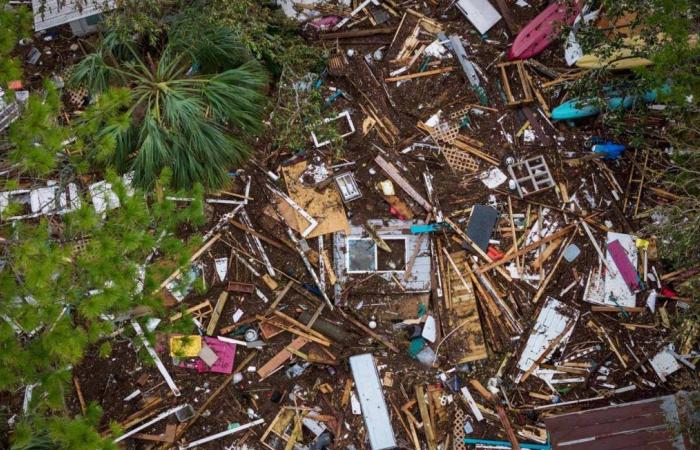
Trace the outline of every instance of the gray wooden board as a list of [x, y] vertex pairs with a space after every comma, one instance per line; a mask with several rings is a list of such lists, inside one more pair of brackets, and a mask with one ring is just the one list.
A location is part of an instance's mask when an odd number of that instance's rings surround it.
[[350, 356], [349, 361], [361, 407], [367, 433], [372, 450], [396, 449], [396, 441], [377, 370], [372, 353]]

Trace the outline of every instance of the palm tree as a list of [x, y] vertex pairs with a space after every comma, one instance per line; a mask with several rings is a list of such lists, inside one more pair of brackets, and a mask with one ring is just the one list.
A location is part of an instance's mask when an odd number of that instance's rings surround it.
[[122, 173], [133, 171], [135, 184], [147, 188], [152, 186], [164, 168], [171, 168], [173, 187], [188, 188], [200, 182], [208, 189], [220, 188], [227, 180], [227, 170], [244, 162], [252, 152], [244, 137], [260, 132], [265, 99], [263, 91], [267, 81], [266, 72], [240, 43], [230, 29], [174, 23], [159, 57], [154, 61], [151, 50], [132, 42], [119, 42], [115, 34], [107, 35], [96, 52], [87, 56], [76, 66], [71, 82], [87, 86], [92, 95], [102, 94], [113, 101], [97, 102], [97, 111], [87, 112], [89, 118], [114, 116], [116, 110], [118, 120], [104, 120], [95, 129], [95, 139], [112, 143], [107, 155], [93, 155], [113, 166]]

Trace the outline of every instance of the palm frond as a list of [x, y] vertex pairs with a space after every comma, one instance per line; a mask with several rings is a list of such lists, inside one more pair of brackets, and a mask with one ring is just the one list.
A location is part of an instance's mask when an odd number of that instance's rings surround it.
[[91, 93], [101, 93], [107, 89], [112, 77], [112, 68], [106, 62], [101, 52], [96, 52], [85, 57], [76, 65], [69, 83], [76, 86], [82, 85], [86, 86]]

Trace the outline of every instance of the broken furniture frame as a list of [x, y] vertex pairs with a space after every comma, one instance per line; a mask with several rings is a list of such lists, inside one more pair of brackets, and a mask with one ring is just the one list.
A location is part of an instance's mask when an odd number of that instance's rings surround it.
[[[547, 165], [546, 161], [542, 155], [538, 155], [531, 158], [517, 162], [508, 166], [508, 171], [512, 179], [516, 180], [516, 190], [521, 198], [539, 193], [554, 187], [556, 184]], [[530, 186], [523, 185], [528, 182]]]
[[[263, 434], [259, 440], [262, 445], [271, 450], [279, 450], [293, 445], [300, 440], [301, 436], [299, 435], [301, 430], [300, 424], [299, 415], [294, 407], [285, 407], [281, 408], [273, 420]], [[280, 440], [282, 445], [275, 445], [274, 440]], [[300, 414], [305, 415], [309, 411], [305, 411]]]
[[[528, 75], [525, 70], [524, 64], [522, 60], [518, 60], [516, 61], [501, 63], [495, 66], [499, 68], [502, 85], [507, 101], [507, 106], [514, 107], [535, 102]], [[509, 76], [509, 68], [514, 67], [513, 73], [515, 79], [520, 81], [523, 94], [521, 98], [516, 99], [512, 91]]]

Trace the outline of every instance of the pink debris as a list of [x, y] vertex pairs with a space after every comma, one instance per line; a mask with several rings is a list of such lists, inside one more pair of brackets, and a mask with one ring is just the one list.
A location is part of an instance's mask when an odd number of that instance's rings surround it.
[[195, 369], [201, 373], [206, 372], [210, 372], [227, 374], [231, 374], [233, 367], [236, 349], [236, 344], [220, 341], [216, 338], [210, 337], [204, 337], [204, 343], [218, 356], [218, 360], [210, 367], [200, 358], [188, 359], [179, 363], [177, 367]]
[[330, 29], [336, 25], [340, 21], [340, 17], [336, 16], [327, 16], [312, 20], [309, 25], [320, 31], [324, 31]]
[[571, 25], [580, 11], [580, 6], [577, 1], [570, 2], [556, 1], [546, 8], [520, 31], [516, 37], [508, 53], [508, 58], [512, 60], [519, 59], [528, 59], [540, 53], [555, 40], [562, 31], [564, 25]]

